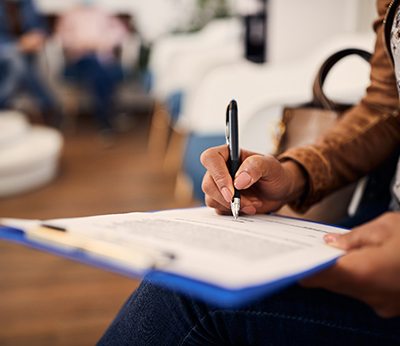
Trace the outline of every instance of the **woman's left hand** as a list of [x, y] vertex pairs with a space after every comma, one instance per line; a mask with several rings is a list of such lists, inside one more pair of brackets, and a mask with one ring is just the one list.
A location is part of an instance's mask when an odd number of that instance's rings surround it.
[[372, 307], [379, 316], [386, 318], [400, 316], [400, 213], [387, 213], [371, 222], [361, 226], [344, 235], [332, 234], [325, 235], [325, 240], [328, 244], [348, 251], [346, 255], [340, 258], [334, 266], [310, 278], [303, 280], [301, 284], [307, 287], [319, 287], [363, 301]]

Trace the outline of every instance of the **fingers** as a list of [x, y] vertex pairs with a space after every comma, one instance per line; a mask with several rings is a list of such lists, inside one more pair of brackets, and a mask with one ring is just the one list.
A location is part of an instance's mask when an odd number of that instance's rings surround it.
[[364, 253], [352, 253], [339, 259], [335, 265], [330, 268], [310, 277], [300, 281], [300, 284], [305, 287], [312, 288], [323, 288], [334, 292], [351, 296], [360, 299], [364, 296], [365, 292], [364, 291], [368, 289], [368, 284], [372, 279], [373, 272], [372, 268], [376, 266], [371, 265], [371, 260], [366, 259]]
[[[226, 164], [229, 157], [228, 149], [226, 145], [222, 146], [211, 148], [202, 153], [200, 160], [203, 165], [207, 170], [207, 174], [203, 182], [203, 191], [221, 203], [219, 195], [223, 197], [224, 201], [230, 203], [234, 193], [233, 183]], [[212, 183], [213, 182], [217, 190], [216, 191]]]
[[[243, 162], [238, 171], [235, 181], [235, 187], [240, 190], [243, 190], [241, 194], [241, 213], [251, 215], [263, 212], [263, 213], [278, 209], [282, 205], [287, 188], [287, 183], [284, 177], [284, 171], [281, 163], [271, 156], [263, 156], [243, 150], [241, 156]], [[206, 150], [201, 156], [201, 162], [207, 170], [202, 185], [202, 189], [206, 195], [206, 202], [208, 206], [224, 211], [230, 207], [234, 192], [233, 182], [227, 166], [227, 161], [229, 157], [228, 147], [225, 145]]]
[[[216, 184], [212, 178], [209, 172], [206, 172], [205, 176], [203, 180], [202, 188], [206, 195], [205, 200], [206, 205], [212, 208], [214, 208], [219, 212], [224, 214], [231, 213], [230, 208], [230, 202], [231, 201], [227, 202], [220, 192]], [[242, 195], [241, 200], [241, 212], [248, 215], [253, 215], [257, 213], [257, 209], [263, 207], [263, 202], [256, 197]]]
[[219, 203], [219, 202], [212, 198], [206, 195], [205, 200], [206, 205], [209, 207], [214, 208], [217, 212], [219, 214], [223, 214], [221, 215], [227, 214], [231, 214], [231, 210], [224, 204]]
[[[211, 198], [208, 196], [206, 196], [205, 201], [207, 206], [208, 206], [216, 210], [217, 213], [221, 215], [231, 215], [232, 213], [231, 209], [219, 203], [215, 200]], [[250, 215], [254, 215], [258, 212], [256, 206], [250, 204], [242, 207], [240, 212], [242, 213], [240, 214]]]
[[[247, 189], [259, 180], [262, 179], [269, 180], [277, 180], [280, 176], [282, 169], [281, 165], [271, 156], [263, 156], [244, 151], [242, 157], [244, 160], [239, 169], [236, 175], [235, 182], [235, 188], [242, 190]], [[201, 162], [207, 170], [217, 186], [226, 201], [230, 201], [234, 192], [232, 179], [231, 178], [226, 163], [229, 157], [228, 149], [225, 145], [208, 149], [201, 155]]]
[[225, 190], [225, 186], [222, 190], [222, 193], [208, 170], [203, 179], [202, 185], [202, 189], [206, 196], [206, 204], [211, 207], [214, 207], [214, 203], [207, 203], [207, 202], [215, 201], [215, 204], [221, 205], [225, 208], [229, 208], [231, 200], [231, 195], [226, 193], [226, 196], [224, 196]]
[[333, 267], [314, 276], [301, 281], [300, 284], [306, 287], [314, 287], [323, 288], [336, 293], [343, 294], [364, 302], [372, 307], [379, 316], [384, 317], [394, 317], [399, 315], [400, 309], [400, 304], [396, 304], [398, 300], [398, 290], [396, 292], [393, 269], [393, 263], [388, 262], [386, 257], [382, 256], [382, 252], [381, 248], [370, 248], [359, 250], [352, 252], [338, 260], [337, 264]]
[[282, 172], [282, 168], [280, 164], [276, 159], [271, 156], [256, 155], [252, 155], [244, 160], [241, 165], [236, 175], [234, 184], [236, 188], [240, 190], [247, 189], [260, 180], [264, 180], [269, 181], [272, 183], [280, 179]]
[[392, 221], [396, 221], [399, 214], [387, 213], [381, 217], [356, 229], [347, 235], [327, 235], [336, 246], [346, 249], [353, 250], [339, 259], [333, 267], [301, 282], [302, 286], [324, 288], [334, 292], [347, 295], [367, 303], [382, 317], [392, 317], [400, 315], [400, 302], [397, 306], [393, 303], [398, 300], [400, 282], [397, 278], [400, 266], [400, 258], [398, 254], [400, 239], [397, 240], [397, 224]]
[[[385, 318], [398, 316], [400, 309], [400, 303], [397, 303], [398, 299], [398, 291], [394, 290], [393, 277], [395, 276], [392, 271], [388, 270], [388, 265], [384, 256], [379, 255], [381, 251], [377, 248], [362, 250], [352, 253], [341, 258], [336, 265], [331, 268], [309, 278], [299, 281], [302, 286], [310, 288], [323, 288], [339, 294], [343, 294], [364, 302], [372, 307], [378, 315]], [[387, 277], [391, 278], [388, 281]]]
[[371, 222], [355, 229], [348, 233], [343, 235], [339, 234], [329, 234], [324, 237], [324, 240], [330, 245], [347, 251], [361, 248], [367, 246], [379, 246], [390, 236], [390, 232], [386, 228], [380, 227], [376, 227], [376, 222]]

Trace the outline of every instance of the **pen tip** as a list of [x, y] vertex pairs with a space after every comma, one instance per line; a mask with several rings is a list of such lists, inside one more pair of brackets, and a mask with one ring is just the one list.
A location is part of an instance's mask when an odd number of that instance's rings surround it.
[[237, 220], [239, 216], [240, 206], [240, 199], [235, 197], [231, 204], [231, 208], [232, 214], [234, 218], [234, 220]]

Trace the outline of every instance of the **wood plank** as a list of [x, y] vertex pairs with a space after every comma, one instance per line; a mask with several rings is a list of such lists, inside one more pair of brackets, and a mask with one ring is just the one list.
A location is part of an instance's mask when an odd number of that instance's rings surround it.
[[[13, 244], [0, 241], [0, 345], [93, 345], [100, 337], [128, 297], [136, 288], [140, 282]], [[175, 177], [164, 174], [148, 162], [147, 147], [148, 119], [142, 119], [132, 131], [119, 135], [113, 148], [105, 149], [99, 141], [98, 135], [92, 126], [80, 127], [77, 133], [67, 135], [59, 175], [53, 182], [42, 188], [22, 195], [0, 200], [0, 217], [16, 217], [45, 219], [135, 211], [145, 211], [187, 206], [176, 202], [173, 197]]]

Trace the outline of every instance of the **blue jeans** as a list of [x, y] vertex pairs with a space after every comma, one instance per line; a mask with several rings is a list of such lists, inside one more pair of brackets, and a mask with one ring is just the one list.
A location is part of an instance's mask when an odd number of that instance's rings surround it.
[[[58, 126], [61, 121], [61, 114], [59, 105], [54, 95], [44, 82], [37, 69], [35, 56], [29, 55], [23, 55], [16, 50], [12, 45], [8, 47], [1, 47], [0, 52], [0, 108], [8, 108], [11, 101], [20, 90], [27, 92], [35, 98], [44, 116], [47, 123]], [[53, 115], [53, 119], [49, 118]]]
[[207, 305], [144, 281], [135, 293], [130, 297], [98, 344], [105, 345], [308, 345], [400, 345], [400, 318], [380, 319], [367, 305], [352, 299], [317, 289], [305, 289], [297, 286], [293, 286], [277, 294], [240, 309], [221, 309]]
[[95, 114], [101, 129], [109, 129], [112, 127], [111, 122], [113, 101], [113, 97], [116, 86], [122, 81], [123, 77], [122, 67], [117, 62], [101, 62], [95, 54], [85, 56], [74, 62], [67, 65], [64, 74], [66, 78], [78, 82], [88, 89], [94, 100], [94, 114]]
[[22, 56], [12, 46], [8, 47], [0, 47], [0, 107], [3, 109], [10, 100], [11, 96], [15, 94], [20, 80], [24, 72], [24, 62]]

